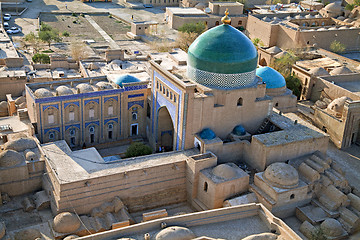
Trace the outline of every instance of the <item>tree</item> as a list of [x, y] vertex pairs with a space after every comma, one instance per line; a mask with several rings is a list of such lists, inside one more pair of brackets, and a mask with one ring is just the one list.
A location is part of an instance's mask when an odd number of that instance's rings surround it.
[[179, 48], [187, 52], [188, 49], [192, 43], [199, 35], [196, 33], [191, 32], [193, 33], [180, 32], [178, 35], [177, 41], [176, 42]]
[[84, 43], [80, 42], [72, 42], [70, 46], [71, 55], [74, 60], [79, 61], [87, 57], [88, 55], [86, 51], [86, 47]]
[[299, 78], [298, 78], [294, 75], [290, 75], [285, 78], [286, 83], [286, 87], [291, 90], [292, 90], [293, 94], [298, 97], [298, 99], [300, 98], [301, 94], [301, 82]]
[[179, 31], [178, 37], [176, 42], [179, 47], [183, 50], [187, 52], [188, 48], [197, 37], [206, 30], [206, 26], [205, 22], [198, 22], [196, 23], [186, 23], [184, 24], [178, 29]]
[[53, 29], [50, 25], [44, 24], [42, 24], [38, 35], [40, 40], [44, 42], [48, 43], [50, 49], [50, 45], [52, 41], [59, 42], [61, 41], [61, 38], [59, 32], [55, 29]]
[[140, 156], [144, 155], [148, 155], [152, 153], [152, 149], [148, 146], [142, 143], [138, 142], [133, 142], [127, 150], [125, 154], [125, 156], [126, 158]]
[[37, 53], [32, 57], [32, 61], [36, 63], [47, 64], [51, 63], [50, 62], [50, 57], [46, 54], [41, 54]]
[[293, 64], [295, 64], [298, 59], [298, 57], [291, 53], [287, 52], [281, 57], [276, 59], [275, 59], [271, 66], [272, 67], [283, 75], [285, 78], [291, 74], [291, 68]]
[[34, 32], [30, 32], [29, 34], [25, 35], [24, 41], [30, 43], [33, 47], [35, 53], [37, 53], [39, 48], [39, 38], [40, 37], [36, 36]]
[[255, 38], [253, 39], [252, 40], [252, 41], [255, 47], [258, 49], [259, 46], [263, 46], [263, 43], [260, 38]]
[[295, 76], [291, 74], [291, 69], [293, 64], [295, 64], [298, 59], [298, 57], [294, 54], [290, 52], [286, 52], [284, 55], [279, 58], [275, 59], [271, 66], [273, 68], [283, 75], [285, 79], [287, 88], [289, 88], [293, 93], [295, 95], [299, 98], [301, 94], [301, 83], [299, 79]]
[[334, 40], [330, 45], [330, 50], [333, 52], [338, 53], [342, 53], [346, 50], [346, 46], [340, 42], [336, 40]]

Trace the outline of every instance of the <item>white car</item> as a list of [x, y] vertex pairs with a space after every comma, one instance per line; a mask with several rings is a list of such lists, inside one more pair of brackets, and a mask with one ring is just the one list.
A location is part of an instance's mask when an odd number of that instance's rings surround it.
[[4, 21], [9, 21], [11, 19], [11, 15], [9, 14], [4, 14], [3, 17]]
[[4, 22], [3, 24], [3, 28], [6, 30], [10, 29], [9, 23], [8, 22]]
[[21, 33], [21, 29], [17, 27], [11, 27], [10, 29], [6, 31], [8, 34], [12, 34]]

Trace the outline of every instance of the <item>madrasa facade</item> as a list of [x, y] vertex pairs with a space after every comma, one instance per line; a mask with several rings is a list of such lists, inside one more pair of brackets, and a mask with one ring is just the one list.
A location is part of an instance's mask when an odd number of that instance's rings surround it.
[[[138, 78], [131, 74], [119, 76], [115, 78], [103, 77], [27, 84], [26, 89], [28, 110], [31, 122], [36, 125], [39, 140], [43, 143], [64, 139], [70, 147], [93, 146], [99, 144], [137, 138], [147, 139], [154, 151], [175, 151], [198, 148], [201, 153], [210, 151], [217, 155], [220, 162], [224, 162], [241, 160], [260, 170], [274, 162], [283, 161], [317, 151], [326, 152], [329, 137], [309, 125], [300, 124], [295, 120], [283, 115], [282, 112], [290, 112], [296, 109], [296, 97], [286, 87], [285, 79], [273, 69], [268, 67], [257, 68], [258, 57], [256, 49], [251, 41], [242, 33], [230, 25], [230, 17], [224, 16], [222, 25], [212, 28], [201, 35], [193, 42], [188, 51], [186, 64], [179, 62], [169, 67], [169, 61], [149, 60], [148, 78]], [[273, 106], [281, 111], [274, 112]]]

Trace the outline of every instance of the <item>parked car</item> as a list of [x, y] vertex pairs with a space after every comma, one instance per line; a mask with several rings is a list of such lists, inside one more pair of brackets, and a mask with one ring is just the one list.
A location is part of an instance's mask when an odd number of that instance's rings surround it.
[[21, 29], [17, 27], [11, 27], [10, 29], [6, 31], [8, 34], [12, 34], [21, 33]]
[[4, 22], [5, 21], [9, 21], [11, 19], [11, 15], [9, 14], [4, 14], [3, 17]]
[[4, 22], [3, 24], [3, 28], [6, 30], [10, 29], [9, 23], [8, 22]]

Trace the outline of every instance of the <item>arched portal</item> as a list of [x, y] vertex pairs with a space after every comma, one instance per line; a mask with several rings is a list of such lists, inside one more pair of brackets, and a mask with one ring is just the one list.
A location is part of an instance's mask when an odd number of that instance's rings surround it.
[[263, 66], [267, 66], [267, 63], [265, 59], [263, 58], [262, 58], [259, 63], [259, 65]]
[[158, 149], [159, 151], [161, 146], [161, 151], [172, 151], [174, 142], [173, 140], [174, 138], [174, 128], [172, 120], [168, 110], [166, 107], [162, 107], [158, 110], [158, 114], [157, 137], [157, 151]]

